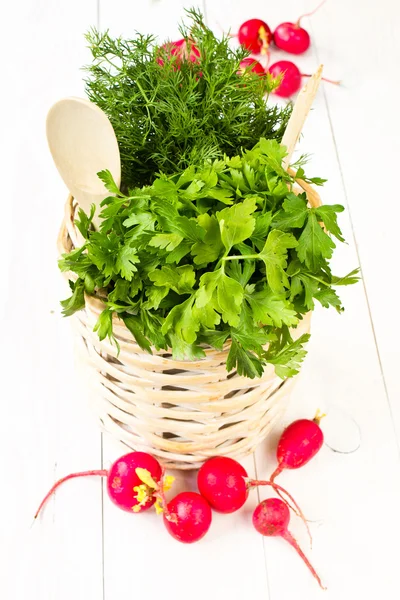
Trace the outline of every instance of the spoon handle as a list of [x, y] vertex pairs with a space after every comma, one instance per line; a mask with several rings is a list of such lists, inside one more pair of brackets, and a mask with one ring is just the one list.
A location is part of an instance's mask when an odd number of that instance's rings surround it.
[[290, 118], [283, 136], [281, 144], [287, 148], [287, 155], [283, 161], [283, 166], [286, 171], [288, 167], [306, 119], [315, 97], [321, 81], [323, 68], [323, 65], [320, 65], [315, 73], [309, 79], [298, 95]]

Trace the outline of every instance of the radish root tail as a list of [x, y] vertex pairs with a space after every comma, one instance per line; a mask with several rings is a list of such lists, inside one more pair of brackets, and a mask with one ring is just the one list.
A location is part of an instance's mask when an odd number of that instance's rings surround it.
[[108, 476], [108, 470], [90, 470], [87, 471], [70, 474], [58, 480], [52, 487], [42, 501], [39, 507], [34, 516], [34, 520], [36, 520], [45, 504], [46, 504], [49, 498], [53, 495], [60, 485], [69, 480], [80, 477], [93, 476]]
[[324, 590], [328, 589], [323, 585], [319, 576], [310, 562], [301, 549], [299, 545], [296, 540], [289, 531], [287, 531], [283, 536], [286, 541], [293, 547], [305, 563], [315, 579], [317, 580], [320, 586]]
[[325, 4], [326, 0], [322, 0], [311, 12], [307, 13], [304, 14], [299, 17], [296, 23], [296, 27], [300, 27], [300, 23], [303, 18], [306, 17], [311, 16], [314, 14]]

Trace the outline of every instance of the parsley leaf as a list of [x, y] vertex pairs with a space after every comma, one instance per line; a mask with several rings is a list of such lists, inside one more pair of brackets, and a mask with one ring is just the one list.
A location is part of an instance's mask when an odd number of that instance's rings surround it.
[[204, 231], [198, 224], [195, 219], [192, 219], [185, 216], [181, 216], [176, 208], [167, 203], [156, 200], [153, 204], [153, 209], [156, 214], [161, 217], [166, 228], [167, 228], [173, 233], [180, 235], [183, 239], [187, 239], [193, 242], [201, 241], [204, 237]]
[[143, 325], [140, 320], [140, 318], [132, 315], [122, 315], [122, 318], [126, 326], [132, 334], [136, 342], [142, 349], [151, 354], [152, 352], [150, 344], [143, 331]]
[[150, 273], [149, 274], [149, 279], [157, 286], [164, 286], [165, 288], [174, 290], [177, 294], [187, 294], [192, 292], [195, 281], [195, 274], [192, 265], [186, 265], [178, 267], [174, 267], [166, 265]]
[[235, 279], [244, 287], [248, 283], [255, 271], [255, 265], [253, 261], [246, 260], [242, 265], [237, 261], [232, 261], [230, 265], [228, 265], [229, 270], [229, 274]]
[[106, 169], [96, 173], [99, 178], [104, 184], [107, 190], [113, 194], [117, 196], [123, 196], [115, 182], [111, 173], [108, 169]]
[[221, 234], [221, 239], [227, 251], [228, 251], [236, 244], [245, 240], [251, 236], [255, 226], [255, 219], [252, 215], [256, 209], [256, 202], [254, 198], [247, 198], [242, 202], [240, 202], [217, 213], [217, 218], [219, 223]]
[[313, 298], [315, 297], [319, 287], [319, 283], [305, 272], [301, 272], [291, 278], [291, 295], [290, 297], [292, 301], [296, 296], [301, 295], [304, 289], [304, 304], [308, 310], [313, 310], [314, 306]]
[[259, 251], [262, 250], [263, 247], [270, 229], [272, 218], [272, 214], [270, 211], [263, 214], [261, 213], [255, 213], [255, 217], [256, 221], [253, 233], [251, 235], [251, 240], [255, 245]]
[[205, 213], [198, 216], [197, 219], [200, 225], [206, 232], [204, 239], [204, 241], [199, 241], [194, 244], [191, 250], [191, 253], [194, 257], [194, 263], [198, 265], [205, 265], [218, 259], [223, 248], [218, 221], [215, 216]]
[[209, 345], [218, 350], [222, 350], [225, 343], [230, 333], [229, 329], [220, 331], [221, 330], [206, 329], [202, 329], [199, 335], [198, 340], [200, 343], [204, 343]]
[[308, 213], [307, 204], [307, 199], [305, 194], [296, 195], [292, 193], [289, 193], [282, 204], [282, 210], [275, 213], [272, 226], [283, 231], [287, 231], [296, 228], [303, 228]]
[[283, 169], [282, 164], [283, 158], [286, 156], [287, 152], [286, 148], [277, 143], [277, 141], [272, 139], [260, 139], [259, 146], [261, 151], [268, 159], [267, 163], [273, 171], [275, 173], [281, 176], [286, 179], [288, 178], [287, 172]]
[[324, 222], [326, 229], [334, 235], [339, 241], [343, 242], [345, 241], [343, 237], [340, 229], [337, 222], [337, 212], [343, 212], [344, 207], [340, 205], [325, 205], [319, 207], [315, 209], [315, 212], [320, 219]]
[[258, 256], [264, 261], [266, 269], [267, 281], [272, 291], [278, 294], [283, 293], [285, 288], [289, 288], [289, 282], [285, 270], [287, 266], [287, 259], [288, 249], [297, 247], [297, 240], [292, 234], [283, 232], [275, 229], [269, 233], [263, 249]]
[[217, 311], [221, 314], [224, 322], [232, 326], [236, 326], [239, 322], [242, 301], [244, 293], [243, 288], [238, 281], [227, 276], [222, 267], [216, 271], [202, 275], [196, 300], [196, 308], [203, 308], [209, 304]]
[[342, 277], [332, 277], [332, 285], [338, 286], [339, 285], [350, 285], [358, 282], [360, 278], [358, 275], [360, 270], [358, 268], [353, 270], [348, 274]]
[[[227, 370], [229, 372], [235, 369], [239, 375], [245, 376], [253, 379], [262, 375], [263, 371], [263, 366], [261, 360], [254, 354], [246, 350], [242, 343], [233, 336], [231, 345], [227, 360]], [[244, 341], [246, 344], [246, 337]]]
[[337, 295], [335, 291], [331, 288], [327, 287], [327, 288], [322, 289], [315, 294], [315, 298], [320, 302], [323, 307], [328, 308], [332, 306], [336, 308], [338, 312], [342, 312], [343, 308], [342, 307], [340, 298]]
[[264, 329], [257, 325], [255, 325], [250, 311], [245, 308], [242, 312], [239, 326], [231, 330], [232, 341], [227, 360], [227, 370], [230, 371], [235, 368], [238, 374], [253, 378], [258, 377], [262, 374], [265, 361], [264, 357], [265, 353], [264, 347], [270, 338]]
[[324, 184], [327, 180], [322, 178], [316, 177], [306, 177], [305, 173], [304, 168], [300, 166], [297, 170], [295, 177], [297, 179], [301, 179], [307, 183], [311, 183], [315, 185], [320, 186]]
[[70, 316], [76, 312], [80, 310], [85, 307], [84, 288], [84, 280], [78, 279], [75, 283], [70, 280], [70, 285], [73, 292], [72, 296], [65, 300], [61, 301], [61, 305], [63, 308], [62, 312], [64, 316]]
[[113, 311], [107, 308], [101, 312], [97, 321], [93, 329], [94, 332], [97, 332], [100, 340], [104, 340], [107, 336], [116, 346], [119, 354], [120, 348], [119, 344], [113, 333], [112, 321], [113, 319]]
[[157, 234], [150, 239], [149, 245], [158, 248], [166, 249], [169, 253], [173, 250], [182, 242], [183, 238], [179, 235], [175, 233], [168, 234]]
[[171, 332], [175, 334], [177, 338], [192, 345], [196, 340], [200, 325], [199, 321], [194, 319], [192, 310], [194, 302], [194, 297], [192, 295], [182, 303], [171, 309], [162, 326], [161, 332], [164, 334]]
[[282, 378], [291, 377], [297, 374], [304, 359], [307, 353], [303, 345], [309, 340], [310, 336], [309, 334], [304, 334], [295, 341], [290, 342], [275, 354], [273, 346], [272, 344], [265, 356], [267, 361], [275, 366], [275, 371], [278, 376]]
[[189, 253], [192, 247], [191, 242], [184, 241], [168, 254], [165, 259], [167, 264], [176, 263], [178, 264], [182, 259], [184, 257]]
[[128, 246], [123, 246], [119, 249], [115, 264], [116, 272], [122, 274], [120, 275], [125, 279], [131, 282], [133, 275], [137, 270], [135, 263], [141, 262], [135, 249]]
[[84, 238], [88, 239], [89, 235], [89, 231], [94, 217], [96, 208], [95, 204], [91, 204], [90, 210], [90, 214], [88, 216], [80, 207], [78, 210], [78, 219], [75, 220], [75, 224], [81, 234]]
[[163, 299], [167, 296], [169, 292], [169, 288], [164, 286], [160, 287], [153, 286], [145, 291], [148, 299], [144, 304], [143, 302], [142, 308], [151, 309], [158, 309]]
[[336, 246], [329, 236], [324, 232], [317, 219], [315, 212], [309, 211], [307, 223], [298, 241], [297, 254], [300, 260], [312, 271], [318, 271], [320, 267], [325, 265], [325, 259], [330, 259]]
[[245, 298], [251, 308], [254, 321], [263, 325], [273, 325], [279, 328], [284, 324], [290, 326], [294, 326], [298, 324], [298, 319], [294, 310], [284, 296], [279, 296], [273, 293], [271, 289], [267, 288], [254, 293], [247, 285], [245, 293]]

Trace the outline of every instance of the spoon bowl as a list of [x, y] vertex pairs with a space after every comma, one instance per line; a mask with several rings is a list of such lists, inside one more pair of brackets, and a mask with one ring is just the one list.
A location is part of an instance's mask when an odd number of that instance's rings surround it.
[[100, 202], [106, 197], [110, 195], [103, 183], [97, 176], [98, 172], [105, 169], [110, 171], [119, 188], [121, 181], [121, 164], [118, 143], [112, 126], [106, 114], [93, 103], [83, 99], [71, 97], [63, 99], [54, 104], [47, 115], [46, 128], [48, 144], [55, 164], [64, 182], [79, 205], [86, 213], [90, 213], [90, 206], [94, 203], [96, 207], [94, 224], [98, 229], [99, 223]]

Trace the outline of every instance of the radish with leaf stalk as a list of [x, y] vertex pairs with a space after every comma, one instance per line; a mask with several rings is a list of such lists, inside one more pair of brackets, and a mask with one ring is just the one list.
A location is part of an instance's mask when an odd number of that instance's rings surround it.
[[270, 478], [271, 483], [285, 469], [296, 469], [301, 467], [308, 463], [317, 453], [321, 448], [323, 444], [324, 438], [322, 430], [319, 424], [324, 415], [317, 413], [313, 420], [307, 419], [299, 419], [290, 424], [283, 432], [279, 440], [277, 448], [277, 454], [278, 466]]
[[238, 32], [238, 40], [241, 45], [254, 54], [267, 54], [269, 46], [272, 40], [272, 33], [267, 23], [259, 19], [250, 19], [241, 25]]
[[183, 543], [193, 543], [203, 538], [209, 530], [212, 519], [212, 514], [210, 506], [205, 498], [200, 494], [193, 492], [182, 492], [169, 502], [164, 511], [164, 523], [168, 532], [177, 540]]
[[70, 474], [56, 482], [42, 501], [35, 515], [36, 519], [49, 498], [53, 495], [60, 485], [68, 480], [80, 477], [99, 476], [107, 478], [107, 489], [110, 499], [121, 509], [130, 512], [141, 512], [147, 510], [156, 503], [157, 512], [161, 511], [162, 493], [172, 485], [173, 478], [168, 476], [164, 478], [162, 467], [154, 457], [144, 452], [131, 452], [121, 457], [113, 463], [109, 470], [92, 470]]
[[[282, 60], [276, 62], [269, 66], [268, 71], [274, 78], [281, 76], [282, 78], [280, 84], [271, 92], [274, 94], [281, 97], [286, 98], [291, 96], [299, 90], [301, 86], [302, 77], [311, 77], [311, 75], [301, 73], [297, 66], [291, 61]], [[322, 80], [339, 86], [340, 81], [331, 80], [323, 77]]]
[[256, 530], [264, 536], [280, 536], [288, 542], [296, 551], [305, 563], [319, 584], [322, 589], [326, 589], [323, 585], [320, 578], [312, 565], [299, 546], [297, 542], [288, 529], [290, 518], [290, 513], [288, 507], [281, 499], [275, 498], [270, 498], [261, 502], [256, 508], [253, 514], [253, 524]]
[[295, 23], [289, 22], [285, 22], [278, 25], [273, 34], [273, 41], [278, 48], [292, 54], [302, 54], [310, 47], [310, 37], [308, 33], [304, 28], [300, 26], [301, 19], [307, 16], [311, 16], [324, 4], [326, 0], [323, 0], [314, 10], [301, 16]]
[[311, 536], [307, 522], [299, 506], [290, 494], [284, 488], [273, 482], [269, 481], [261, 481], [251, 479], [242, 465], [232, 458], [226, 457], [213, 457], [206, 461], [199, 470], [197, 481], [199, 490], [201, 494], [216, 511], [223, 513], [231, 513], [236, 511], [242, 507], [247, 500], [250, 490], [255, 487], [269, 485], [280, 495], [289, 506], [291, 505], [285, 500], [285, 495], [294, 506], [293, 510], [297, 515], [301, 517], [306, 527], [311, 541]]

